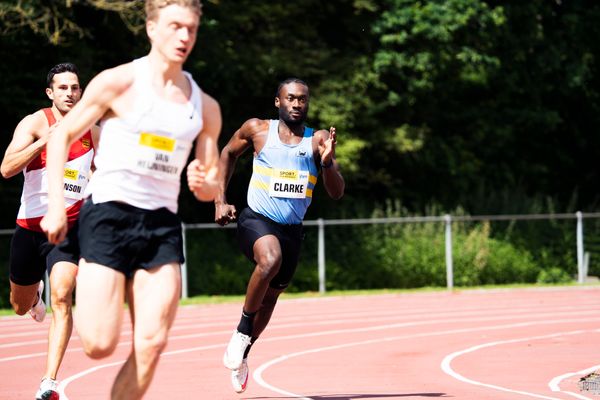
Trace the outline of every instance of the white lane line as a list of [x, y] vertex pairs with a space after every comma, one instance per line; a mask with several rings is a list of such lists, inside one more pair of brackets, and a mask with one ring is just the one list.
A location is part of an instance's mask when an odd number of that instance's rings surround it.
[[48, 352], [39, 352], [37, 353], [32, 353], [20, 355], [9, 357], [0, 358], [0, 362], [7, 362], [21, 360], [32, 358], [41, 357], [46, 357], [47, 353]]
[[554, 378], [549, 382], [549, 386], [552, 391], [560, 391], [560, 382], [565, 379], [569, 378], [573, 376], [580, 376], [585, 375], [594, 371], [600, 368], [600, 365], [596, 365], [592, 367], [590, 367], [580, 371], [567, 373]]
[[[410, 317], [404, 313], [392, 312], [380, 312], [376, 314], [371, 313], [370, 318], [366, 318], [359, 315], [353, 314], [353, 318], [330, 318], [310, 323], [314, 325], [340, 325], [345, 323], [368, 322], [373, 322]], [[460, 317], [475, 316], [481, 314], [489, 314], [489, 310], [479, 309], [474, 309], [448, 313], [427, 313], [429, 318], [440, 316], [451, 317]], [[196, 330], [223, 325], [224, 324], [214, 323], [196, 323], [172, 326], [171, 333], [184, 330]], [[586, 311], [580, 307], [564, 306], [555, 308], [552, 313], [536, 313], [537, 317], [551, 316], [556, 317], [558, 310], [565, 311], [577, 308], [579, 311], [568, 313], [572, 316], [591, 313], [596, 313], [597, 309]], [[297, 319], [280, 318], [278, 323], [271, 325], [269, 330], [284, 329], [299, 326], [306, 326], [307, 320], [302, 318], [301, 323], [289, 323]], [[17, 341], [0, 344], [0, 349], [29, 346], [47, 343], [47, 337], [43, 339], [26, 341]], [[0, 363], [15, 361], [43, 356], [47, 353], [35, 352], [8, 357], [0, 357]], [[200, 337], [223, 334], [229, 334], [230, 328], [225, 331], [211, 331], [207, 333], [197, 333], [175, 336], [171, 336], [172, 340], [186, 339], [194, 337]], [[5, 338], [12, 337], [37, 335], [35, 336], [47, 335], [47, 329], [42, 331], [14, 333], [0, 336]], [[530, 308], [522, 308], [517, 310], [516, 315], [514, 309], [502, 309], [511, 312], [510, 316], [514, 318], [531, 318], [523, 313], [534, 310]], [[121, 331], [121, 337], [131, 336], [131, 329]], [[438, 319], [425, 322], [427, 324], [440, 323], [448, 321]], [[70, 338], [71, 344], [79, 339], [76, 334]], [[71, 349], [66, 352], [80, 351], [80, 348]], [[495, 319], [501, 319], [504, 317], [496, 314]], [[26, 323], [31, 326], [31, 321]], [[130, 341], [123, 344], [129, 345]]]
[[[573, 319], [533, 321], [522, 323], [459, 329], [435, 332], [422, 333], [385, 338], [351, 343], [325, 348], [327, 350], [335, 348], [347, 347], [378, 342], [423, 337], [437, 336], [449, 334], [464, 333], [476, 331], [498, 330], [505, 329], [513, 329], [519, 327], [557, 323], [570, 323], [584, 321], [591, 321], [586, 317], [585, 319]], [[320, 336], [325, 334], [352, 333], [396, 328], [398, 324], [390, 324], [377, 327], [363, 328], [331, 331], [325, 332], [301, 334], [292, 335], [261, 339], [261, 343], [270, 342], [308, 337]], [[119, 365], [126, 361], [122, 360], [121, 361], [104, 364], [99, 365], [63, 379], [59, 387], [61, 398], [68, 400], [65, 390], [68, 384], [82, 377], [104, 368]], [[217, 344], [176, 350], [162, 353], [161, 357], [165, 356], [188, 353], [196, 351], [219, 348], [224, 349], [228, 343], [221, 343]], [[317, 349], [311, 352], [324, 351]], [[294, 356], [307, 352], [292, 355]]]
[[59, 398], [65, 400], [70, 400], [65, 392], [67, 385], [73, 381], [81, 377], [89, 374], [96, 371], [106, 368], [120, 365], [125, 363], [125, 359], [120, 361], [104, 364], [94, 367], [88, 369], [80, 372], [67, 378], [62, 380], [59, 384], [58, 388]]
[[[540, 321], [492, 326], [474, 327], [434, 332], [420, 333], [382, 338], [348, 343], [333, 346], [329, 346], [292, 353], [278, 357], [260, 365], [253, 374], [254, 380], [260, 385], [279, 394], [306, 399], [311, 399], [301, 394], [296, 394], [270, 384], [263, 379], [262, 375], [266, 369], [276, 364], [291, 358], [308, 354], [354, 346], [374, 344], [380, 342], [401, 340], [437, 336], [442, 336], [450, 334], [469, 333], [480, 331], [511, 329], [522, 327], [560, 323], [571, 323], [571, 320], [563, 319], [565, 320]], [[555, 398], [542, 396], [525, 392], [518, 392], [524, 394], [533, 395], [533, 397], [556, 400], [561, 400]], [[313, 336], [309, 334], [305, 335], [297, 335], [297, 337]], [[395, 325], [389, 325], [392, 329]], [[585, 331], [575, 331], [578, 332], [587, 332]], [[348, 330], [347, 332], [353, 331], [355, 330]]]
[[[569, 306], [554, 306], [547, 304], [543, 307], [514, 307], [505, 305], [493, 307], [462, 307], [458, 310], [446, 312], [431, 312], [435, 307], [424, 308], [396, 309], [391, 310], [387, 309], [376, 312], [374, 310], [356, 311], [341, 311], [329, 314], [319, 314], [317, 322], [326, 320], [344, 321], [346, 314], [354, 319], [374, 318], [388, 316], [396, 316], [400, 315], [409, 318], [426, 314], [431, 317], [446, 316], [470, 316], [479, 314], [506, 313], [514, 316], [529, 313], [551, 313], [556, 314], [557, 310], [566, 312], [570, 310], [583, 311], [598, 311], [599, 302]], [[232, 318], [220, 318], [221, 322], [216, 322], [214, 317], [199, 315], [195, 317], [187, 316], [178, 317], [171, 331], [178, 330], [213, 327], [218, 326], [229, 326], [236, 321]], [[37, 324], [29, 318], [22, 323], [20, 331], [9, 333], [8, 325], [0, 321], [1, 331], [0, 339], [5, 339], [30, 335], [46, 335], [49, 324]], [[278, 318], [278, 322], [283, 324], [292, 323], [298, 321], [305, 325], [309, 316], [282, 316]], [[197, 321], [209, 318], [211, 322], [198, 323]], [[40, 331], [37, 327], [44, 327]], [[126, 331], [122, 333], [131, 333]]]
[[[69, 399], [65, 391], [68, 384], [82, 377], [90, 374], [102, 369], [120, 365], [125, 363], [126, 360], [121, 360], [119, 361], [103, 364], [93, 367], [70, 376], [61, 381], [58, 388], [60, 399], [69, 400]], [[210, 345], [165, 352], [161, 354], [161, 357], [205, 350], [219, 348], [225, 348], [226, 343], [220, 343], [218, 344]]]
[[[298, 335], [293, 335], [263, 339], [262, 342], [292, 339], [300, 337], [317, 336], [332, 334], [354, 332], [368, 331], [401, 327], [410, 326], [424, 325], [443, 322], [450, 322], [452, 323], [486, 321], [510, 318], [507, 315], [500, 317], [470, 318], [461, 320], [451, 319], [432, 321], [425, 321], [401, 323], [390, 325], [385, 325], [386, 328], [382, 327], [374, 327], [354, 329], [336, 330]], [[469, 332], [475, 330], [504, 329], [508, 327], [512, 328], [521, 326], [527, 326], [541, 324], [589, 321], [591, 319], [569, 319], [567, 320], [549, 320], [534, 322], [505, 325], [494, 327], [490, 327], [466, 329], [461, 329], [430, 334], [419, 334], [396, 338], [396, 339], [452, 333]], [[103, 368], [125, 362], [123, 360], [116, 363], [101, 365], [73, 376], [67, 380], [63, 380], [63, 389], [66, 388], [66, 384], [83, 376]], [[165, 355], [183, 353], [224, 346], [224, 343], [196, 348], [179, 350], [162, 354]], [[181, 335], [181, 339], [201, 336], [214, 335], [214, 332], [197, 334]], [[580, 314], [587, 314], [591, 311], [581, 311]], [[130, 345], [130, 342], [125, 342], [118, 345]], [[9, 361], [12, 357], [0, 360], [1, 361]], [[172, 337], [168, 340], [177, 340], [177, 337]], [[79, 348], [70, 351], [80, 351], [83, 349]], [[45, 353], [40, 353], [33, 356], [45, 355]], [[18, 358], [27, 358], [25, 355]]]
[[[361, 332], [385, 329], [390, 329], [388, 327], [400, 328], [440, 324], [445, 323], [455, 323], [497, 321], [516, 318], [509, 316], [494, 317], [468, 318], [458, 319], [452, 318], [424, 321], [418, 321], [400, 322], [392, 325], [388, 324], [380, 326], [372, 326], [365, 328], [342, 329], [323, 331], [299, 335], [277, 336], [268, 340], [287, 340], [299, 337], [317, 336], [334, 335], [349, 332]], [[201, 337], [227, 335], [231, 334], [231, 329], [223, 331], [216, 331], [183, 335], [177, 335], [169, 336], [169, 341], [175, 341]], [[0, 363], [39, 357], [46, 357], [46, 353], [39, 352], [35, 353], [23, 354], [16, 356], [0, 358]], [[307, 324], [287, 324], [283, 325], [275, 325], [271, 330], [300, 326], [304, 326]], [[336, 321], [323, 321], [311, 325], [319, 325], [340, 324], [345, 320], [338, 320]], [[594, 311], [569, 312], [569, 316], [594, 314], [598, 313]], [[571, 319], [572, 322], [591, 321], [595, 321], [599, 318], [590, 318], [586, 319]], [[82, 347], [76, 347], [66, 349], [67, 353], [81, 351]], [[117, 343], [118, 347], [131, 345], [131, 340]], [[564, 319], [559, 320], [544, 320], [540, 323], [550, 323], [553, 321], [563, 321]], [[544, 317], [546, 314], [536, 314], [536, 317]], [[556, 317], [558, 313], [552, 313], [547, 315]], [[519, 318], [531, 318], [531, 316], [519, 316]], [[373, 318], [372, 323], [378, 320]], [[529, 326], [526, 322], [524, 326]], [[130, 336], [131, 330], [128, 335], [124, 336]], [[263, 338], [260, 342], [264, 342]]]
[[577, 393], [572, 392], [568, 391], [562, 391], [560, 392], [569, 395], [578, 399], [587, 400], [594, 400], [590, 398]]
[[[599, 369], [600, 365], [596, 365], [576, 372], [572, 372], [561, 375], [554, 378], [550, 381], [548, 385], [551, 390], [557, 392], [561, 392], [572, 396], [581, 399], [586, 399], [591, 400], [590, 398], [573, 392], [567, 391], [562, 391], [560, 388], [560, 383], [564, 380], [570, 378], [574, 376], [582, 376], [590, 373]], [[600, 332], [599, 330], [595, 332]]]
[[477, 351], [481, 349], [491, 347], [512, 343], [516, 343], [526, 341], [545, 339], [564, 336], [569, 336], [592, 332], [598, 332], [598, 330], [578, 330], [574, 331], [556, 333], [545, 335], [490, 342], [475, 346], [449, 354], [442, 360], [441, 369], [447, 374], [458, 380], [477, 386], [481, 386], [505, 392], [520, 394], [532, 397], [546, 399], [558, 399], [556, 398], [519, 390], [512, 389], [500, 386], [477, 381], [466, 377], [454, 371], [451, 366], [452, 361], [456, 358], [465, 354]]
[[[531, 315], [520, 315], [516, 317], [507, 315], [508, 316], [501, 316], [470, 318], [449, 318], [433, 320], [426, 320], [401, 322], [394, 324], [394, 328], [431, 325], [446, 323], [483, 322], [496, 321], [510, 319], [530, 319]], [[330, 320], [311, 323], [312, 326], [327, 325], [340, 325], [344, 323], [367, 322], [375, 322], [385, 320], [403, 318], [399, 316], [396, 318], [375, 318], [367, 320], [361, 318], [341, 320]], [[207, 332], [182, 335], [174, 335], [169, 337], [169, 341], [183, 340], [198, 337], [214, 336], [223, 334], [230, 335], [231, 329], [220, 331], [211, 331]], [[0, 363], [43, 356], [47, 353], [33, 353], [10, 357], [0, 358]], [[308, 323], [300, 324], [275, 324], [270, 330], [281, 329], [300, 326], [304, 327]], [[343, 330], [331, 330], [314, 333], [315, 336], [335, 334], [350, 331], [345, 329]], [[596, 310], [573, 312], [568, 313], [569, 316], [597, 314]], [[550, 317], [556, 317], [562, 313], [537, 313], [535, 316], [539, 318]], [[66, 352], [82, 351], [81, 347], [75, 348], [68, 348]], [[132, 341], [127, 341], [118, 343], [118, 346], [129, 346]], [[131, 336], [131, 330], [122, 332], [121, 336]], [[375, 327], [369, 327], [367, 328], [356, 328], [370, 330], [379, 328]], [[78, 340], [78, 336], [73, 336], [70, 341]], [[177, 331], [177, 329], [172, 329], [171, 332]], [[582, 321], [578, 319], [573, 322]], [[596, 319], [589, 319], [590, 322]], [[361, 330], [351, 330], [357, 332]]]
[[280, 394], [304, 400], [312, 400], [312, 398], [299, 394], [293, 393], [277, 387], [268, 383], [263, 379], [262, 375], [265, 370], [271, 366], [294, 357], [331, 350], [335, 350], [349, 347], [376, 343], [401, 339], [406, 339], [414, 336], [416, 337], [421, 335], [410, 335], [404, 336], [375, 339], [323, 347], [292, 353], [278, 357], [260, 365], [253, 373], [253, 378], [259, 385], [272, 391]]
[[31, 346], [31, 345], [44, 344], [44, 345], [48, 343], [48, 339], [44, 339], [34, 340], [22, 342], [17, 342], [2, 344], [0, 345], [0, 349], [9, 348]]

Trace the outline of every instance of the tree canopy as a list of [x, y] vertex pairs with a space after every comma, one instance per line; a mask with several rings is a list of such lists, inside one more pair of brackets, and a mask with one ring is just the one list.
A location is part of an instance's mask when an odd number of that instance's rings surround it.
[[[248, 117], [276, 118], [273, 96], [279, 81], [294, 75], [308, 82], [311, 92], [310, 125], [322, 128], [336, 125], [339, 141], [337, 156], [347, 182], [347, 198], [334, 209], [321, 190], [308, 216], [355, 216], [396, 198], [411, 210], [424, 210], [433, 203], [449, 210], [459, 206], [472, 213], [498, 213], [519, 210], [518, 199], [540, 197], [554, 198], [564, 207], [571, 206], [588, 211], [597, 208], [599, 173], [595, 163], [600, 152], [597, 57], [599, 53], [600, 4], [589, 1], [534, 0], [523, 2], [468, 0], [299, 0], [291, 7], [287, 1], [205, 0], [198, 42], [185, 67], [205, 90], [220, 102], [224, 118], [221, 146]], [[145, 54], [149, 50], [143, 23], [143, 2], [108, 0], [13, 0], [0, 3], [0, 39], [3, 61], [0, 67], [0, 111], [3, 123], [2, 148], [6, 148], [18, 120], [48, 103], [43, 92], [46, 71], [57, 62], [70, 61], [79, 65], [84, 83], [101, 70]], [[4, 210], [2, 224], [9, 227], [16, 213], [21, 181], [15, 177], [0, 186]], [[212, 221], [212, 205], [199, 205], [183, 189], [181, 213], [186, 222]], [[236, 169], [228, 198], [243, 204], [249, 172], [249, 154]]]

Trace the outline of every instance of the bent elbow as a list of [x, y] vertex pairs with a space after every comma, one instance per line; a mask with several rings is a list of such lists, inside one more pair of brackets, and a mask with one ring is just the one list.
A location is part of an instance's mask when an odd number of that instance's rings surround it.
[[16, 173], [9, 168], [5, 167], [7, 166], [2, 165], [0, 168], [0, 172], [3, 178], [8, 179], [14, 176]]

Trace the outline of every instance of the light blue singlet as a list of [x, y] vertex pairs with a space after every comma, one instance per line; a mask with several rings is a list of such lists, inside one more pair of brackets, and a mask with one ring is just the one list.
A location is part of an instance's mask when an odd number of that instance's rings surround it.
[[298, 224], [302, 223], [307, 209], [311, 202], [314, 188], [316, 184], [318, 171], [313, 156], [312, 141], [313, 129], [306, 127], [302, 141], [296, 145], [291, 145], [280, 142], [278, 131], [279, 120], [270, 120], [267, 140], [264, 146], [253, 162], [253, 171], [248, 190], [247, 198], [248, 206], [254, 211], [280, 224]]

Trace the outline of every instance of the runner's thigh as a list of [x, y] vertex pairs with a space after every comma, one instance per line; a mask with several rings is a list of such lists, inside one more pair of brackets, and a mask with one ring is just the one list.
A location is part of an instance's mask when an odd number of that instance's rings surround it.
[[94, 342], [101, 340], [112, 342], [118, 339], [122, 322], [125, 291], [125, 275], [118, 271], [98, 264], [88, 263], [81, 259], [77, 276], [75, 319], [77, 330], [82, 339], [90, 340]]
[[129, 297], [135, 320], [135, 338], [146, 339], [150, 338], [165, 339], [174, 319], [181, 290], [181, 282], [180, 265], [176, 263], [171, 263], [147, 270], [143, 269], [136, 270], [131, 287]]

